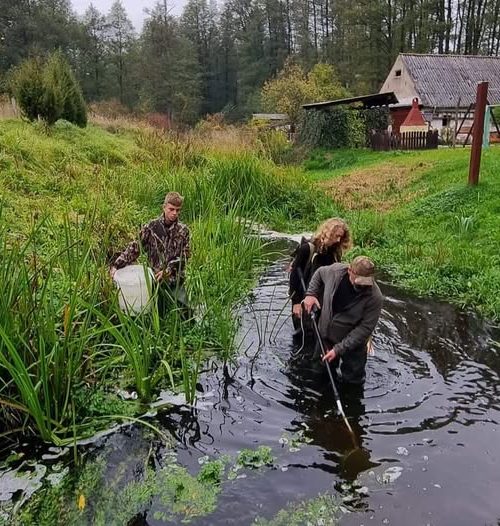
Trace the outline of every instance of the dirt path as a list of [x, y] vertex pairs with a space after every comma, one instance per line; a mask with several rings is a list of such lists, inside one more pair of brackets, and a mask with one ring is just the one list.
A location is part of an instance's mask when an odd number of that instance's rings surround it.
[[338, 203], [348, 210], [371, 209], [386, 211], [404, 202], [409, 202], [420, 194], [421, 190], [411, 190], [411, 185], [433, 166], [433, 163], [416, 160], [407, 160], [403, 163], [387, 162], [353, 171], [342, 177], [320, 182], [319, 186]]

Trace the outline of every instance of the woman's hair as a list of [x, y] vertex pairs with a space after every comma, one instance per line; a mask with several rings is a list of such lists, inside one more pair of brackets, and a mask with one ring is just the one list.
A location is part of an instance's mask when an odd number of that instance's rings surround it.
[[343, 235], [337, 247], [337, 251], [340, 255], [351, 247], [351, 239], [349, 227], [343, 219], [339, 218], [331, 218], [321, 224], [313, 237], [312, 242], [315, 246], [318, 252], [323, 253], [330, 249], [334, 245], [329, 245], [328, 241], [332, 238], [339, 229], [343, 229]]

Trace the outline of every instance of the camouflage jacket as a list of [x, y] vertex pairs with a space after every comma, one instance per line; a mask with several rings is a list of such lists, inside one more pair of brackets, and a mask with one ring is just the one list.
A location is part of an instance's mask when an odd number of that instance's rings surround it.
[[173, 282], [184, 277], [184, 267], [190, 255], [190, 235], [188, 227], [184, 224], [177, 221], [168, 225], [162, 214], [160, 217], [143, 226], [140, 231], [139, 240], [131, 242], [115, 261], [114, 266], [118, 269], [134, 263], [140, 255], [141, 250], [147, 254], [149, 264], [155, 273], [163, 270], [168, 272], [168, 282]]

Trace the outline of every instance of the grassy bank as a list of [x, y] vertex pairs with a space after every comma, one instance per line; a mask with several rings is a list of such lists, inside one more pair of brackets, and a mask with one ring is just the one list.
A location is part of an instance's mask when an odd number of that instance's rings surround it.
[[[319, 216], [331, 213], [325, 201], [309, 199], [310, 186], [298, 172], [278, 168], [272, 162], [245, 149], [233, 152], [226, 143], [216, 144], [194, 137], [165, 136], [145, 127], [117, 128], [111, 133], [99, 127], [78, 128], [60, 121], [48, 135], [44, 129], [18, 121], [1, 121], [0, 126], [0, 269], [3, 291], [0, 301], [0, 415], [7, 424], [7, 433], [17, 430], [38, 435], [47, 441], [61, 444], [89, 434], [119, 417], [129, 417], [141, 411], [139, 404], [149, 402], [161, 387], [181, 388], [189, 400], [194, 397], [198, 370], [205, 357], [215, 353], [224, 358], [230, 357], [236, 326], [232, 310], [250, 288], [261, 260], [261, 243], [246, 235], [241, 217], [292, 230], [293, 224], [306, 216], [313, 225]], [[159, 215], [165, 192], [176, 189], [185, 196], [183, 218], [192, 228], [193, 256], [187, 269], [186, 288], [197, 315], [196, 323], [185, 321], [175, 309], [164, 319], [154, 313], [133, 320], [121, 313], [107, 271], [111, 257], [136, 235], [141, 224]], [[124, 402], [117, 394], [119, 388], [139, 393], [138, 402]]]
[[420, 294], [435, 295], [452, 301], [465, 308], [470, 308], [497, 322], [500, 318], [500, 214], [500, 148], [492, 147], [483, 153], [480, 183], [476, 188], [467, 186], [470, 150], [462, 148], [412, 152], [380, 152], [360, 151], [316, 152], [306, 164], [306, 175], [334, 201], [353, 227], [357, 251], [370, 254], [395, 283]]

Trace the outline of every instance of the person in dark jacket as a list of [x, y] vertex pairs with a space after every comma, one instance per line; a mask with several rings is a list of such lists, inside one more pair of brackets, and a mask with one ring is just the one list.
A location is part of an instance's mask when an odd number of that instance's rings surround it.
[[115, 260], [110, 270], [111, 278], [117, 270], [134, 263], [142, 252], [147, 256], [149, 267], [153, 270], [156, 281], [161, 285], [159, 289], [159, 305], [161, 313], [164, 314], [172, 303], [183, 306], [188, 314], [187, 296], [183, 286], [185, 266], [190, 256], [190, 233], [188, 227], [179, 221], [179, 217], [183, 203], [183, 198], [178, 192], [169, 192], [165, 197], [162, 215], [143, 226], [140, 231], [138, 240], [132, 241]]
[[289, 286], [289, 293], [292, 303], [292, 319], [297, 334], [301, 334], [301, 323], [307, 325], [302, 317], [302, 310], [301, 303], [305, 296], [305, 292], [315, 271], [322, 267], [341, 261], [343, 252], [349, 249], [351, 245], [350, 231], [346, 222], [339, 218], [331, 218], [321, 224], [316, 233], [310, 241], [303, 240], [296, 251], [291, 267]]
[[146, 253], [149, 265], [153, 270], [157, 280], [171, 285], [183, 280], [184, 267], [190, 255], [190, 233], [188, 227], [178, 220], [183, 204], [183, 197], [176, 192], [169, 192], [165, 197], [162, 215], [142, 227], [139, 234], [139, 240], [131, 242], [126, 248], [115, 260], [110, 272], [112, 278], [116, 270], [132, 264], [137, 260], [142, 250]]
[[332, 363], [335, 370], [340, 364], [341, 380], [348, 384], [362, 385], [365, 380], [365, 369], [367, 358], [367, 344], [378, 322], [382, 307], [383, 297], [374, 277], [375, 265], [368, 257], [360, 256], [352, 261], [350, 265], [339, 263], [320, 268], [312, 278], [303, 302], [304, 308], [309, 314], [314, 307], [321, 309], [318, 327], [327, 352], [322, 359]]

